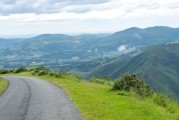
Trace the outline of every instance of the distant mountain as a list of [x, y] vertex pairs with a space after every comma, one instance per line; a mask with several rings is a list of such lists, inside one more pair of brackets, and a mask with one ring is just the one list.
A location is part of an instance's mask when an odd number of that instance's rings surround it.
[[115, 50], [121, 45], [127, 45], [140, 46], [144, 46], [155, 45], [165, 43], [171, 41], [178, 40], [179, 38], [179, 28], [174, 28], [159, 26], [155, 26], [157, 27], [151, 27], [143, 29], [134, 27], [121, 31], [115, 33], [103, 39], [99, 40], [96, 46], [99, 49], [103, 49], [107, 51], [111, 50]]
[[128, 48], [131, 49], [127, 51], [133, 50], [136, 48], [141, 47], [171, 42], [179, 39], [179, 28], [175, 28], [156, 26], [157, 27], [144, 28], [146, 29], [137, 28], [133, 27], [122, 31], [117, 32], [113, 34], [84, 34], [75, 36], [71, 36], [62, 34], [43, 34], [35, 37], [29, 38], [17, 44], [10, 48], [8, 48], [2, 52], [0, 50], [0, 53], [5, 54], [6, 54], [6, 51], [10, 51], [7, 53], [12, 53], [11, 55], [17, 54], [15, 55], [19, 56], [37, 56], [44, 59], [48, 58], [53, 59], [70, 59], [74, 57], [78, 57], [82, 59], [88, 57], [93, 56], [91, 57], [103, 55], [110, 52], [115, 52], [121, 54]]
[[168, 43], [168, 44], [153, 46], [149, 48], [144, 52], [134, 57], [128, 56], [118, 58], [102, 66], [100, 66], [91, 72], [90, 77], [95, 76], [103, 75], [107, 75], [113, 79], [117, 78], [126, 73], [135, 73], [139, 75], [141, 78], [142, 74], [142, 71], [144, 71], [144, 75], [146, 82], [150, 84], [153, 88], [159, 91], [166, 92], [178, 99], [179, 99], [179, 52], [179, 43]]
[[[65, 70], [71, 69], [71, 65], [70, 64], [77, 61], [78, 60], [89, 61], [87, 60], [95, 59], [95, 57], [102, 57], [100, 53], [98, 53], [97, 49], [93, 49], [93, 48], [98, 40], [98, 39], [103, 38], [109, 35], [110, 34], [84, 34], [80, 35], [72, 36], [61, 34], [43, 34], [38, 36], [26, 39], [23, 41], [12, 44], [14, 45], [8, 46], [4, 45], [3, 49], [0, 49], [0, 67], [11, 68], [12, 68], [16, 67], [20, 65], [17, 61], [21, 61], [21, 65], [27, 66], [40, 65], [47, 65], [50, 67], [60, 69], [62, 68], [58, 66], [65, 66], [62, 64], [67, 64], [70, 66], [69, 69], [65, 68]], [[62, 67], [63, 71], [64, 67]]]
[[23, 38], [14, 38], [8, 39], [0, 38], [0, 44], [1, 48], [3, 45], [4, 47], [7, 46], [13, 45], [23, 41], [25, 39]]
[[17, 44], [15, 47], [9, 48], [7, 49], [21, 55], [35, 56], [32, 54], [37, 53], [35, 54], [39, 53], [38, 56], [39, 57], [46, 59], [70, 59], [74, 57], [78, 57], [83, 58], [88, 56], [94, 53], [94, 49], [92, 52], [91, 47], [92, 46], [94, 46], [97, 39], [101, 38], [106, 36], [108, 34], [89, 34], [74, 36], [70, 36], [62, 34], [44, 34], [31, 38], [27, 39], [23, 42]]
[[[17, 42], [13, 42], [8, 39], [0, 41], [0, 63], [2, 63], [0, 67], [10, 67], [19, 66], [18, 61], [22, 61], [23, 65], [27, 66], [38, 65], [48, 65], [49, 67], [53, 66], [57, 66], [56, 68], [65, 64], [69, 66], [65, 70], [71, 70], [77, 69], [70, 66], [78, 61], [78, 70], [83, 72], [83, 69], [80, 70], [80, 61], [84, 64], [93, 61], [102, 59], [110, 59], [126, 54], [133, 52], [133, 56], [138, 54], [145, 49], [144, 47], [170, 42], [173, 42], [179, 39], [179, 28], [174, 28], [157, 26], [143, 29], [134, 27], [121, 31], [117, 32], [113, 34], [85, 34], [72, 36], [68, 35], [60, 34], [43, 34], [38, 36], [25, 39], [21, 40], [22, 39], [16, 39]], [[93, 68], [91, 64], [91, 68], [88, 67], [88, 70]], [[64, 70], [64, 67], [61, 68]], [[7, 43], [2, 42], [4, 41]], [[101, 61], [107, 61], [103, 60]]]

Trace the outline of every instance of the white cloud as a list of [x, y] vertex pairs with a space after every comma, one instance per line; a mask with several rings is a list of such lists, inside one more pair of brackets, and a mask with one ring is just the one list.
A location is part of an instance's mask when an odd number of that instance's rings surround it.
[[[84, 5], [78, 4], [79, 5], [73, 4], [68, 5], [64, 2], [57, 2], [53, 4], [47, 5], [49, 2], [46, 0], [39, 0], [36, 2], [29, 3], [30, 1], [24, 2], [26, 1], [22, 1], [16, 2], [15, 6], [5, 5], [0, 4], [1, 9], [5, 9], [4, 12], [2, 11], [0, 18], [0, 22], [8, 21], [17, 22], [25, 22], [44, 21], [65, 20], [81, 20], [102, 19], [106, 20], [110, 19], [122, 19], [141, 18], [145, 18], [161, 16], [169, 16], [173, 14], [178, 15], [179, 13], [179, 0], [164, 0], [166, 1], [160, 0], [113, 0], [99, 4], [88, 4]], [[4, 16], [3, 14], [4, 14], [9, 11], [14, 10], [13, 12], [8, 14]], [[25, 4], [30, 4], [26, 6], [25, 5]], [[38, 13], [41, 12], [43, 13]]]
[[122, 45], [117, 48], [117, 49], [119, 53], [125, 52], [127, 50], [127, 46], [123, 45]]
[[140, 40], [142, 39], [140, 35], [138, 34], [133, 35]]
[[126, 54], [136, 51], [137, 53], [138, 50], [134, 47], [133, 47], [126, 45], [120, 45], [117, 49], [117, 51], [121, 54]]
[[[175, 27], [179, 26], [178, 22], [179, 20], [179, 0], [98, 0], [98, 2], [95, 0], [91, 0], [87, 1], [83, 0], [60, 0], [62, 1], [56, 0], [25, 0], [27, 1], [21, 0], [2, 0], [0, 3], [0, 23], [8, 25], [10, 23], [18, 25], [22, 23], [28, 25], [26, 26], [33, 24], [37, 24], [41, 27], [43, 22], [50, 24], [54, 22], [59, 25], [59, 26], [63, 24], [63, 28], [62, 26], [61, 29], [65, 29], [65, 24], [66, 28], [70, 27], [69, 24], [73, 26], [75, 32], [102, 32], [117, 31], [125, 28], [134, 26], [139, 27], [143, 27], [159, 25], [163, 25]], [[78, 27], [75, 31], [75, 27]], [[88, 27], [88, 29], [85, 28]]]

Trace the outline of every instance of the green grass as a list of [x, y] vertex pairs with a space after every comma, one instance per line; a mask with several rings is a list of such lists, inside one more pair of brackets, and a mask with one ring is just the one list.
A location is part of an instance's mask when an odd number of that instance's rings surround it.
[[[91, 82], [80, 80], [71, 75], [66, 77], [61, 78], [57, 78], [50, 76], [35, 76], [42, 79], [47, 80], [57, 85], [63, 89], [69, 96], [72, 101], [82, 114], [84, 120], [179, 120], [178, 107], [177, 109], [174, 113], [170, 112], [167, 108], [162, 107], [154, 103], [151, 98], [140, 99], [130, 94], [124, 92], [122, 93], [111, 91], [111, 87], [107, 85], [103, 84], [99, 84]], [[28, 76], [32, 76], [31, 75], [30, 73], [22, 73], [18, 75]]]
[[1, 78], [0, 79], [0, 94], [5, 90], [8, 84], [8, 81]]

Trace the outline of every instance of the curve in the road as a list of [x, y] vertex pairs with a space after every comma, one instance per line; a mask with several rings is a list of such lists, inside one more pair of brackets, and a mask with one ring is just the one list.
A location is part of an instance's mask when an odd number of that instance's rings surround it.
[[0, 120], [82, 120], [81, 114], [79, 112], [75, 107], [71, 101], [69, 99], [63, 90], [62, 90], [56, 86], [46, 81], [35, 78], [29, 77], [28, 77], [6, 76], [5, 79], [9, 80], [9, 86], [5, 92], [0, 96]]

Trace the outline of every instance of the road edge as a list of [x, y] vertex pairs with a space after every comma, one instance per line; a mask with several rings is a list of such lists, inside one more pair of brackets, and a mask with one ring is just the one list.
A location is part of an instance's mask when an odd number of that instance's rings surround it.
[[82, 114], [75, 104], [74, 103], [72, 99], [70, 98], [68, 93], [60, 86], [54, 83], [53, 82], [46, 79], [42, 79], [35, 77], [33, 77], [41, 80], [44, 80], [53, 85], [57, 87], [63, 91], [66, 95], [68, 98], [72, 103], [75, 107], [75, 108], [78, 112], [78, 114], [79, 112], [82, 119], [83, 120], [84, 118]]
[[7, 81], [7, 84], [4, 90], [0, 93], [0, 97], [5, 93], [8, 88], [10, 83], [9, 80], [3, 78], [3, 76], [0, 76], [1, 79], [2, 77], [2, 79]]

